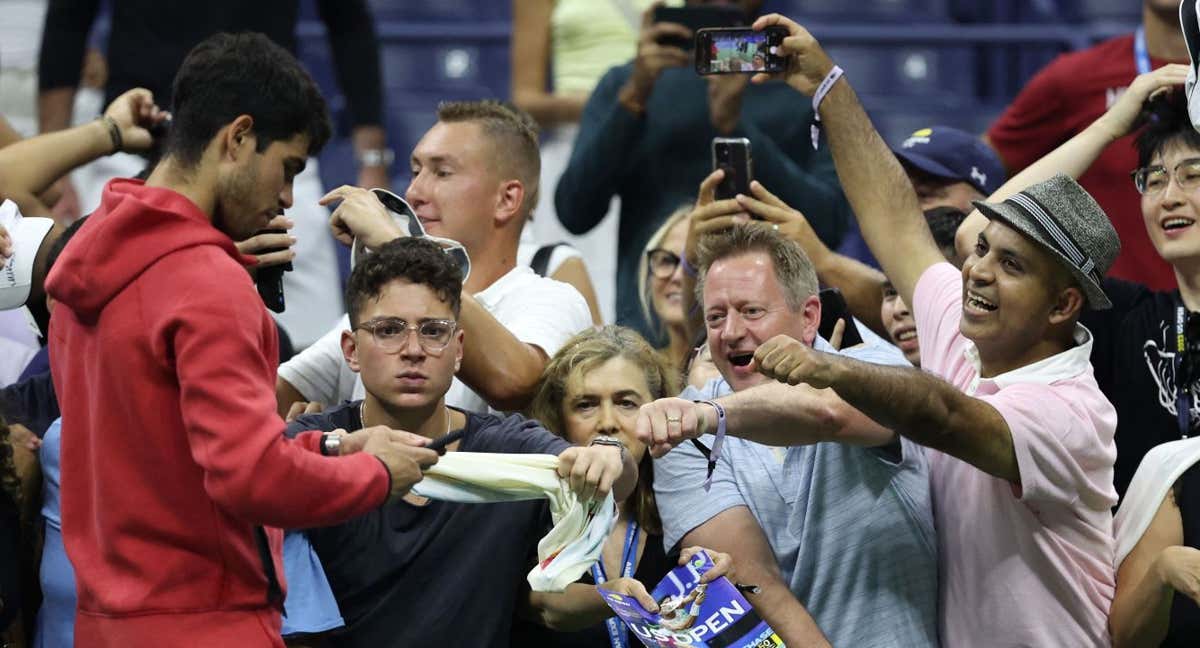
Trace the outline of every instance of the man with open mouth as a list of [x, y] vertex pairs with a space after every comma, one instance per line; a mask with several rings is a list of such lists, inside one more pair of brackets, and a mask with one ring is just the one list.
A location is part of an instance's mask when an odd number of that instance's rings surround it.
[[[702, 398], [740, 404], [741, 417], [728, 419], [730, 435], [750, 429], [763, 433], [754, 441], [729, 436], [713, 421], [699, 447], [685, 444], [664, 455], [668, 447], [653, 447], [656, 497], [663, 522], [665, 546], [701, 544], [733, 555], [740, 578], [762, 588], [750, 601], [788, 645], [822, 645], [821, 632], [833, 646], [936, 646], [936, 552], [926, 464], [919, 448], [867, 418], [831, 391], [781, 385], [755, 370], [755, 351], [773, 337], [786, 334], [831, 354], [834, 348], [817, 334], [822, 312], [815, 269], [798, 244], [759, 222], [733, 226], [700, 239], [695, 262], [708, 348], [720, 376], [699, 389], [689, 387], [680, 397], [646, 404], [639, 415], [639, 439], [651, 418], [665, 430], [695, 429], [698, 420], [717, 416], [718, 408]], [[909, 365], [898, 350], [874, 336], [844, 352], [848, 357], [900, 367]], [[737, 208], [735, 199], [707, 203], [719, 175], [710, 176], [701, 187], [702, 202], [716, 209]], [[869, 587], [861, 575], [871, 574]]]
[[[1098, 387], [1089, 362], [1093, 336], [1077, 322], [1085, 308], [1102, 309], [1112, 306], [1100, 283], [1121, 247], [1110, 222], [1091, 196], [1065, 175], [1014, 178], [986, 201], [974, 202], [986, 222], [960, 272], [946, 261], [930, 236], [911, 182], [872, 125], [846, 78], [808, 31], [783, 16], [760, 18], [754, 28], [783, 25], [791, 32], [781, 48], [790, 59], [787, 82], [812, 98], [820, 116], [819, 135], [828, 138], [839, 176], [866, 241], [905, 302], [912, 305], [919, 335], [922, 370], [866, 364], [781, 335], [759, 346], [749, 367], [777, 380], [818, 390], [828, 389], [883, 426], [926, 447], [938, 541], [941, 644], [949, 646], [1110, 646], [1107, 617], [1115, 586], [1112, 506], [1117, 502], [1113, 482], [1115, 410]], [[660, 450], [702, 430], [721, 429], [718, 418], [702, 409], [703, 422], [687, 432], [651, 420], [646, 443]], [[789, 443], [783, 423], [746, 435], [762, 442]], [[725, 410], [730, 434], [744, 434], [736, 422], [752, 413], [733, 402]]]

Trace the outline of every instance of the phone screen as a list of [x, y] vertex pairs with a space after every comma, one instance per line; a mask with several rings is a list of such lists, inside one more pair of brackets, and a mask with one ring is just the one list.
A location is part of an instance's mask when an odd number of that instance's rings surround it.
[[771, 29], [762, 31], [735, 28], [703, 30], [697, 33], [696, 69], [699, 74], [707, 74], [779, 72], [785, 68], [784, 59], [772, 53], [772, 49], [782, 41], [783, 36], [780, 31]]

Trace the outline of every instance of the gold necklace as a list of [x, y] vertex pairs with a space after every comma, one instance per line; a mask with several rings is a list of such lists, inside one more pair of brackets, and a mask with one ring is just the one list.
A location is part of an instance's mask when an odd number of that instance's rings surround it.
[[[364, 398], [360, 405], [360, 423], [363, 429], [367, 428], [368, 426], [366, 418], [366, 408], [367, 399]], [[444, 435], [450, 433], [451, 419], [450, 411], [448, 407], [443, 406], [445, 425]]]

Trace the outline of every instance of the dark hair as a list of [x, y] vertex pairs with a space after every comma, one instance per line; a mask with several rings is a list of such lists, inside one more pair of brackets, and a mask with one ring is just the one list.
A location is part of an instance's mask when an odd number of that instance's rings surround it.
[[1136, 140], [1139, 167], [1147, 166], [1156, 153], [1160, 153], [1169, 146], [1181, 145], [1200, 150], [1200, 135], [1192, 125], [1188, 114], [1187, 99], [1183, 91], [1171, 90], [1157, 96], [1147, 104], [1143, 111], [1143, 118], [1147, 121]]
[[540, 155], [537, 123], [529, 114], [512, 104], [496, 100], [440, 102], [437, 111], [438, 120], [445, 123], [472, 122], [479, 123], [485, 136], [490, 139], [497, 163], [513, 173], [522, 183], [526, 191], [522, 205], [522, 217], [526, 216], [533, 211], [538, 202], [540, 171]]
[[942, 249], [955, 249], [955, 236], [959, 227], [966, 217], [965, 213], [957, 207], [947, 206], [941, 206], [925, 210], [924, 215], [936, 245]]
[[69, 241], [78, 231], [88, 219], [90, 215], [84, 215], [69, 225], [62, 233], [57, 240], [53, 242], [47, 254], [46, 263], [46, 272], [49, 273]]
[[0, 411], [0, 500], [1, 508], [7, 508], [10, 504], [13, 510], [20, 510], [22, 497], [20, 480], [16, 471], [14, 460], [14, 450], [12, 444], [11, 431], [2, 411]]
[[326, 104], [316, 84], [290, 53], [260, 33], [245, 32], [236, 34], [220, 33], [207, 38], [192, 49], [182, 63], [173, 82], [172, 121], [165, 152], [187, 165], [196, 165], [205, 149], [221, 128], [245, 113], [252, 117], [257, 151], [261, 153], [273, 142], [289, 139], [299, 134], [308, 135], [310, 156], [319, 152], [331, 136], [331, 126]]
[[345, 297], [352, 327], [359, 325], [358, 316], [368, 300], [379, 298], [385, 286], [395, 280], [405, 280], [414, 284], [425, 285], [434, 291], [438, 298], [450, 306], [455, 316], [459, 315], [461, 303], [462, 275], [460, 268], [438, 244], [427, 239], [405, 237], [388, 242], [360, 262], [353, 270], [348, 280]]

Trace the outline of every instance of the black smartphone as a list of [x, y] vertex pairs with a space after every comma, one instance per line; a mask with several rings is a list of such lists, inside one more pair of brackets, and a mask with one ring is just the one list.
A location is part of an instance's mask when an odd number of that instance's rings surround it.
[[[694, 32], [707, 28], [737, 27], [747, 24], [746, 14], [740, 7], [729, 5], [701, 5], [697, 6], [671, 7], [657, 6], [653, 13], [653, 21], [674, 23], [682, 25]], [[690, 51], [695, 40], [667, 37], [658, 42], [663, 45], [673, 46]]]
[[849, 311], [848, 305], [840, 289], [831, 287], [820, 290], [818, 295], [821, 303], [821, 317], [818, 332], [822, 338], [829, 340], [833, 333], [836, 323], [839, 319], [844, 320], [845, 324], [842, 340], [841, 348], [847, 348], [864, 343], [862, 338]]
[[750, 140], [746, 138], [713, 138], [712, 143], [713, 170], [722, 169], [726, 174], [716, 189], [714, 197], [718, 200], [730, 199], [739, 194], [750, 195], [750, 183], [753, 178]]
[[[283, 285], [283, 273], [293, 269], [293, 263], [289, 263], [258, 269], [255, 273], [255, 281], [259, 294], [267, 308], [277, 313], [283, 313], [286, 308]], [[287, 234], [287, 229], [269, 229], [260, 231], [255, 234], [270, 233], [278, 233]], [[285, 250], [286, 248], [263, 250], [261, 254]]]
[[773, 26], [761, 31], [743, 27], [708, 29], [696, 31], [694, 56], [696, 72], [701, 75], [722, 74], [778, 73], [786, 70], [786, 59], [773, 53], [788, 34], [785, 28]]

